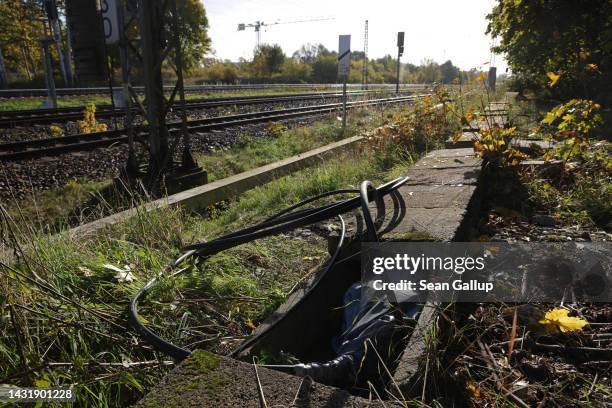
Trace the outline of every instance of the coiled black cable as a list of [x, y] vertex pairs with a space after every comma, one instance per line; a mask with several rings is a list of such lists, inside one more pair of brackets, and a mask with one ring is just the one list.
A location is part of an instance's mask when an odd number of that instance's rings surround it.
[[[171, 343], [159, 336], [140, 321], [138, 314], [138, 304], [155, 285], [158, 279], [162, 274], [180, 266], [184, 261], [192, 257], [206, 258], [225, 250], [251, 241], [291, 230], [335, 217], [339, 218], [341, 226], [341, 234], [335, 251], [321, 276], [325, 275], [333, 266], [345, 238], [345, 225], [341, 215], [362, 206], [363, 214], [371, 239], [377, 241], [374, 222], [370, 213], [368, 204], [372, 199], [381, 197], [394, 191], [406, 182], [407, 178], [403, 177], [391, 181], [376, 188], [368, 181], [364, 181], [359, 190], [351, 189], [334, 190], [311, 197], [278, 213], [259, 224], [243, 229], [208, 242], [202, 242], [186, 247], [184, 253], [170, 263], [160, 275], [151, 279], [139, 290], [130, 303], [128, 312], [131, 325], [136, 328], [142, 338], [152, 345], [155, 349], [180, 361], [189, 356], [191, 351]], [[305, 205], [325, 197], [356, 192], [360, 192], [360, 196], [317, 207], [307, 208], [293, 211]], [[190, 268], [186, 267], [170, 273], [169, 277], [175, 278]], [[246, 349], [256, 338], [251, 338], [243, 343], [238, 349]]]

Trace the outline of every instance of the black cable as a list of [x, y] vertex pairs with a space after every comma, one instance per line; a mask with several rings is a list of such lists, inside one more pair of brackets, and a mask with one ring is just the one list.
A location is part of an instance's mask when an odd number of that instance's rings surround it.
[[[343, 189], [326, 192], [302, 201], [278, 213], [259, 224], [226, 235], [209, 242], [202, 242], [186, 247], [184, 253], [170, 263], [163, 271], [168, 271], [179, 266], [186, 260], [192, 257], [206, 258], [227, 249], [261, 238], [276, 234], [319, 222], [329, 218], [338, 217], [341, 224], [341, 232], [338, 244], [323, 273], [319, 274], [319, 279], [327, 273], [333, 266], [343, 244], [346, 235], [345, 224], [341, 214], [354, 210], [365, 203], [364, 217], [369, 230], [375, 227], [367, 205], [371, 198], [379, 198], [397, 189], [407, 181], [406, 177], [393, 180], [375, 189], [370, 182], [362, 183], [359, 196], [318, 207], [309, 208], [293, 211], [298, 208], [322, 198], [342, 194], [353, 193], [357, 191], [353, 189]], [[139, 291], [132, 300], [128, 311], [130, 323], [135, 327], [142, 337], [157, 350], [179, 360], [183, 360], [191, 354], [190, 350], [182, 348], [163, 339], [143, 324], [140, 320], [138, 314], [138, 304], [155, 285], [163, 273], [148, 281]], [[252, 338], [242, 343], [233, 354], [248, 347], [257, 338]], [[169, 274], [170, 278], [176, 277], [190, 268], [186, 267]], [[375, 230], [369, 233], [377, 239]], [[318, 278], [312, 286], [318, 284]], [[268, 329], [274, 326], [274, 323]]]
[[376, 191], [376, 190], [371, 182], [366, 180], [361, 183], [360, 188], [360, 203], [369, 238], [371, 242], [378, 242], [378, 237], [376, 232], [376, 228], [371, 214], [369, 209], [369, 205], [368, 192], [371, 191]]

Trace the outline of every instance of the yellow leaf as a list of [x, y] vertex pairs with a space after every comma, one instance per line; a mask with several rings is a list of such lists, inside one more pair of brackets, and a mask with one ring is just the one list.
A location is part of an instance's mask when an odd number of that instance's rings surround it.
[[245, 326], [252, 330], [253, 330], [257, 327], [256, 326], [252, 321], [251, 319], [246, 319], [244, 322]]
[[320, 260], [321, 257], [319, 256], [304, 256], [303, 259], [305, 261], [316, 261]]
[[551, 333], [575, 331], [581, 331], [584, 326], [588, 324], [588, 322], [577, 317], [572, 317], [568, 316], [569, 312], [568, 310], [560, 308], [556, 308], [549, 311], [545, 314], [544, 318], [539, 321], [540, 324], [545, 325], [547, 331]]
[[596, 64], [591, 63], [586, 65], [586, 67], [590, 70], [596, 72], [601, 73], [601, 72]]
[[471, 382], [470, 382], [466, 385], [466, 389], [474, 399], [480, 399], [481, 397], [481, 393], [480, 389], [475, 383]]
[[560, 79], [562, 73], [561, 70], [558, 74], [554, 72], [549, 72], [546, 74], [547, 76], [550, 80], [549, 85], [550, 87], [554, 87]]
[[487, 76], [485, 72], [482, 72], [478, 75], [477, 80], [477, 81], [484, 82], [485, 82]]

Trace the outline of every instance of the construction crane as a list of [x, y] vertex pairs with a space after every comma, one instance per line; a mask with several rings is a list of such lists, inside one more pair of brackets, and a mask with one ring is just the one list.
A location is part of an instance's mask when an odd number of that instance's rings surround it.
[[245, 31], [246, 27], [253, 27], [256, 34], [256, 47], [258, 50], [260, 46], [261, 32], [261, 27], [283, 24], [288, 24], [310, 22], [321, 21], [334, 20], [334, 18], [317, 18], [313, 19], [309, 19], [290, 21], [285, 22], [279, 21], [274, 22], [270, 23], [266, 23], [262, 21], [257, 21], [253, 23], [248, 24], [242, 23], [238, 24], [238, 31]]

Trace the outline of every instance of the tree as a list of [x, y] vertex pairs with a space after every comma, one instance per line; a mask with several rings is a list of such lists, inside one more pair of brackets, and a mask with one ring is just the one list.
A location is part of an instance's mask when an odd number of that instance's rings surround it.
[[308, 43], [301, 46], [298, 50], [294, 52], [292, 58], [298, 60], [303, 63], [308, 64], [312, 64], [316, 58], [319, 53], [319, 50], [322, 45], [315, 45]]
[[7, 71], [25, 76], [28, 80], [32, 80], [35, 75], [42, 72], [42, 55], [41, 46], [39, 41], [42, 35], [42, 25], [39, 19], [43, 17], [42, 9], [38, 1], [30, 0], [0, 0], [0, 48], [2, 49]]
[[418, 82], [431, 83], [436, 82], [440, 82], [441, 78], [440, 66], [436, 62], [431, 59], [426, 59], [421, 62], [421, 67], [418, 78]]
[[313, 82], [318, 83], [335, 83], [337, 79], [337, 57], [334, 55], [319, 55], [314, 62], [312, 68], [312, 76]]
[[517, 0], [497, 0], [497, 4], [487, 18], [489, 22], [487, 33], [500, 39], [499, 45], [493, 51], [505, 54], [510, 67], [522, 86], [545, 90], [548, 79], [546, 74], [550, 72], [560, 76], [553, 90], [557, 95], [587, 97], [593, 94], [610, 95], [610, 72], [612, 61], [612, 3], [608, 0], [539, 0], [535, 1]]
[[234, 83], [238, 78], [238, 72], [236, 68], [233, 63], [229, 62], [221, 62], [217, 61], [217, 62], [203, 69], [203, 72], [205, 81], [215, 83], [221, 82], [222, 83]]
[[460, 69], [452, 64], [451, 60], [447, 60], [446, 62], [440, 65], [441, 82], [445, 84], [450, 84], [456, 79], [460, 79], [461, 73]]
[[181, 46], [182, 46], [183, 66], [186, 72], [199, 65], [210, 50], [211, 44], [211, 40], [207, 32], [209, 25], [204, 6], [200, 0], [177, 0], [177, 5], [179, 17]]
[[290, 83], [307, 83], [310, 79], [312, 69], [309, 64], [303, 63], [298, 60], [292, 58], [290, 59], [286, 59], [282, 67], [280, 78], [283, 82]]
[[275, 73], [280, 72], [286, 57], [280, 46], [276, 44], [272, 45], [265, 44], [256, 49], [252, 65], [252, 67], [255, 75], [259, 77], [270, 77]]

